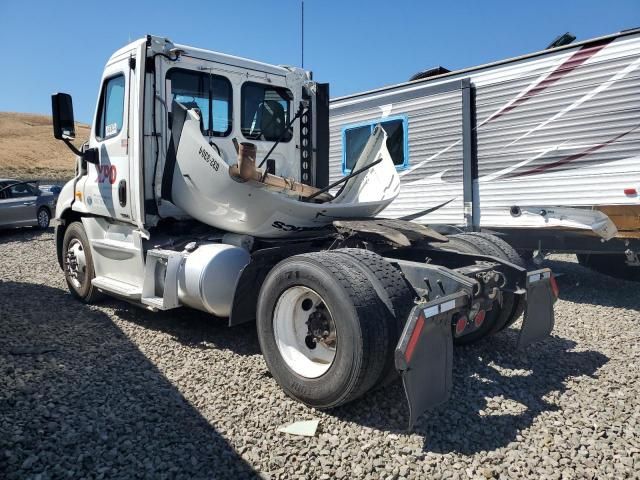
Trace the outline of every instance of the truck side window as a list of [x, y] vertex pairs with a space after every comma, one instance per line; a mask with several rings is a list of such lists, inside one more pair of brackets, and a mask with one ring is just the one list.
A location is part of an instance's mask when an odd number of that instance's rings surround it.
[[386, 145], [392, 159], [397, 169], [403, 169], [408, 167], [408, 145], [407, 116], [402, 116], [373, 121], [343, 128], [343, 165], [342, 163], [343, 174], [347, 174], [351, 172], [363, 150], [375, 126], [379, 124], [382, 126], [387, 134], [387, 141]]
[[167, 78], [171, 83], [171, 89], [172, 99], [184, 105], [188, 108], [197, 108], [201, 116], [201, 128], [203, 135], [214, 136], [226, 136], [230, 134], [232, 129], [232, 88], [228, 78], [203, 72], [192, 71], [183, 69], [173, 68], [167, 73]]
[[99, 110], [97, 120], [96, 136], [100, 141], [117, 135], [122, 128], [124, 113], [125, 81], [124, 75], [120, 74], [109, 79], [105, 82], [101, 96]]
[[292, 131], [283, 132], [290, 119], [291, 101], [293, 97], [291, 91], [285, 88], [266, 85], [250, 82], [246, 82], [242, 88], [241, 130], [245, 138], [255, 140], [276, 141], [283, 136], [281, 142], [289, 142], [292, 137]]

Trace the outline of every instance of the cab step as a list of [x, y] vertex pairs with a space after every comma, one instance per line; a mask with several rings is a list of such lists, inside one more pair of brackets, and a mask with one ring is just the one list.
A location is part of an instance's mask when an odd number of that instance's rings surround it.
[[153, 249], [147, 252], [142, 292], [141, 303], [155, 310], [168, 310], [176, 308], [180, 306], [178, 295], [178, 273], [181, 265], [184, 260], [184, 255], [180, 252], [171, 250]]
[[142, 290], [139, 286], [134, 285], [107, 277], [99, 276], [92, 280], [92, 285], [100, 290], [131, 300], [139, 300], [141, 296]]

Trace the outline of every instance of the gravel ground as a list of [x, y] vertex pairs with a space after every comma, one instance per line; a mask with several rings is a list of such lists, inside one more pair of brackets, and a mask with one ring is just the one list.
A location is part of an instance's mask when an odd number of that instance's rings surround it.
[[[412, 434], [404, 434], [407, 412], [400, 384], [370, 394], [355, 403], [330, 412], [317, 412], [286, 397], [266, 369], [252, 325], [228, 329], [223, 322], [188, 310], [153, 314], [112, 299], [91, 308], [71, 299], [55, 259], [52, 233], [0, 231], [0, 478], [238, 478], [260, 476], [268, 478], [640, 478], [640, 297], [637, 284], [611, 279], [581, 268], [569, 256], [555, 256], [549, 264], [560, 273], [561, 299], [556, 306], [556, 328], [551, 339], [520, 352], [513, 349], [517, 331], [511, 330], [474, 346], [455, 349], [454, 397], [444, 406], [422, 417]], [[319, 417], [319, 432], [315, 438], [292, 437], [276, 431], [283, 423]]]

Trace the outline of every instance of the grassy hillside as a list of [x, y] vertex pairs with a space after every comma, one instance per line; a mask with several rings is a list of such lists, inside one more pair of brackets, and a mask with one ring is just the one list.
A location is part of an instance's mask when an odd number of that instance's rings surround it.
[[[42, 115], [7, 112], [0, 112], [0, 177], [4, 177], [32, 179], [55, 179], [64, 180], [73, 176], [75, 156], [64, 143], [53, 138], [51, 117]], [[89, 129], [87, 125], [76, 123], [76, 146], [80, 146], [89, 136]]]

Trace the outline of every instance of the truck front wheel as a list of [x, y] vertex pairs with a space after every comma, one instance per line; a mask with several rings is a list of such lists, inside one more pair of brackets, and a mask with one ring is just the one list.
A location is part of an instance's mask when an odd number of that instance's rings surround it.
[[64, 235], [62, 246], [62, 264], [66, 282], [72, 295], [86, 303], [92, 303], [99, 299], [101, 295], [91, 283], [95, 275], [89, 242], [81, 222], [73, 222], [67, 228]]
[[326, 251], [293, 256], [284, 260], [274, 267], [265, 280], [260, 291], [257, 308], [257, 327], [260, 346], [270, 372], [288, 395], [308, 405], [318, 408], [332, 408], [353, 400], [371, 389], [380, 377], [387, 362], [389, 336], [388, 321], [384, 316], [385, 309], [370, 281], [359, 270], [349, 267], [339, 256]]

